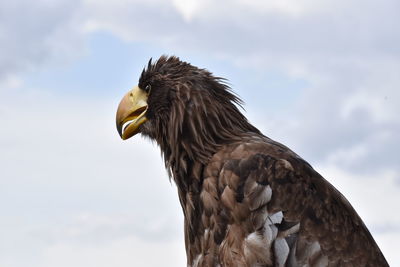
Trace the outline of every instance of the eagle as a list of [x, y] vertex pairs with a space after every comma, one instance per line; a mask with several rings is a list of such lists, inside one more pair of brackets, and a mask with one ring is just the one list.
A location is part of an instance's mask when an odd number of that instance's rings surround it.
[[263, 266], [389, 266], [372, 236], [357, 213], [343, 195], [304, 160], [286, 146], [267, 137], [251, 124], [241, 112], [242, 102], [223, 78], [215, 76], [208, 70], [197, 67], [174, 56], [163, 56], [156, 60], [150, 60], [141, 73], [138, 84], [124, 96], [119, 105], [116, 116], [116, 127], [121, 138], [125, 140], [139, 133], [158, 144], [170, 178], [175, 182], [184, 216], [184, 230], [187, 267], [209, 266], [228, 266], [248, 267]]

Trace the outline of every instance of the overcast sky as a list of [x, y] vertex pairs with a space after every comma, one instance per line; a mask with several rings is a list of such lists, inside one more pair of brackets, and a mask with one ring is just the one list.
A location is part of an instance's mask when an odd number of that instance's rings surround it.
[[400, 257], [397, 244], [400, 237], [400, 158], [398, 154], [400, 147], [400, 2], [396, 0], [354, 0], [350, 1], [316, 0], [217, 0], [163, 0], [37, 0], [0, 1], [0, 267], [68, 267], [185, 266], [182, 214], [174, 185], [169, 182], [157, 147], [139, 136], [124, 142], [120, 140], [115, 128], [115, 113], [119, 101], [126, 91], [136, 84], [141, 70], [150, 57], [157, 58], [162, 54], [177, 55], [182, 59], [228, 79], [234, 90], [245, 102], [246, 115], [264, 134], [287, 145], [309, 162], [347, 197], [359, 213], [377, 241], [391, 266], [400, 266]]

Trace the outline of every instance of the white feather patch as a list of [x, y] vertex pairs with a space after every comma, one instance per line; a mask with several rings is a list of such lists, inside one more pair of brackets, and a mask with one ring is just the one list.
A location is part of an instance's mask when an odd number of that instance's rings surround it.
[[269, 242], [270, 243], [277, 237], [278, 231], [277, 227], [273, 224], [277, 224], [282, 222], [283, 217], [283, 213], [280, 211], [278, 212], [268, 216], [265, 222], [264, 227], [264, 233], [266, 238]]
[[276, 259], [276, 266], [284, 266], [289, 254], [289, 247], [285, 239], [281, 238], [279, 238], [275, 240], [274, 245], [275, 261]]
[[273, 224], [277, 224], [281, 223], [283, 219], [283, 215], [282, 211], [278, 211], [280, 212], [277, 212], [273, 214], [268, 216], [271, 223]]
[[272, 232], [272, 237], [271, 241], [275, 239], [277, 236], [278, 232], [278, 228], [274, 225], [271, 225], [269, 226]]

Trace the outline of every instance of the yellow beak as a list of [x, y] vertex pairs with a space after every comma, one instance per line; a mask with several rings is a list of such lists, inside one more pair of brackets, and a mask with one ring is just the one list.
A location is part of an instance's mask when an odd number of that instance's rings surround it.
[[145, 116], [147, 109], [147, 99], [148, 97], [145, 91], [136, 86], [135, 88], [130, 91], [124, 96], [119, 105], [116, 116], [116, 124], [118, 132], [121, 138], [125, 140], [131, 137], [140, 132], [139, 126], [148, 120]]

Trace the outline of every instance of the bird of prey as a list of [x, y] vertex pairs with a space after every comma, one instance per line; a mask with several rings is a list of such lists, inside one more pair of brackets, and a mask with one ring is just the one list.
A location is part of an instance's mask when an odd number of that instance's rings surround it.
[[241, 267], [264, 266], [389, 266], [367, 228], [345, 197], [318, 173], [304, 160], [285, 146], [267, 137], [248, 121], [240, 111], [241, 101], [231, 90], [223, 78], [216, 77], [209, 71], [196, 67], [173, 56], [162, 56], [154, 62], [150, 61], [141, 74], [138, 85], [124, 96], [119, 105], [116, 117], [116, 125], [121, 138], [125, 140], [139, 133], [155, 141], [161, 149], [166, 168], [170, 176], [176, 184], [184, 216], [184, 228], [187, 265], [192, 267], [203, 266], [237, 266]]

